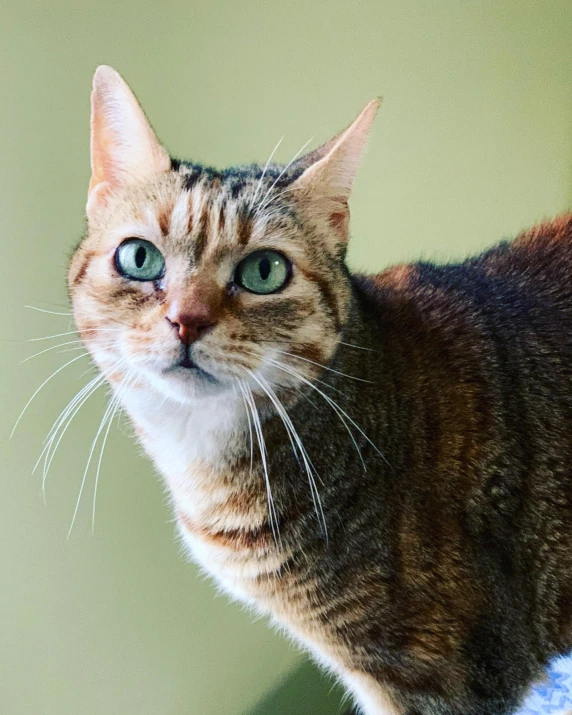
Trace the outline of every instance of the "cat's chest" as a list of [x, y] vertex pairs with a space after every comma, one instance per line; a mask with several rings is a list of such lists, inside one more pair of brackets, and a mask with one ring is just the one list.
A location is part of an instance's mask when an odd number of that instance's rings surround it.
[[278, 551], [268, 521], [268, 499], [263, 480], [255, 469], [251, 469], [248, 428], [241, 424], [241, 415], [232, 402], [209, 404], [193, 409], [171, 402], [156, 401], [148, 394], [140, 395], [133, 393], [124, 402], [141, 443], [161, 473], [171, 493], [173, 506], [183, 541], [193, 559], [212, 575], [235, 597], [251, 601], [257, 591], [256, 584], [262, 575], [276, 572], [288, 557], [287, 553]]
[[[181, 538], [190, 556], [232, 597], [248, 604], [260, 612], [270, 615], [308, 645], [320, 643], [323, 651], [329, 649], [328, 640], [313, 615], [316, 606], [314, 578], [309, 577], [309, 555], [305, 554], [305, 579], [297, 571], [298, 558], [291, 535], [275, 533], [269, 521], [269, 496], [264, 476], [256, 459], [251, 467], [248, 425], [240, 425], [240, 412], [217, 408], [191, 414], [175, 404], [154, 404], [150, 399], [134, 399], [127, 407], [141, 442], [162, 474], [172, 496], [172, 504]], [[233, 466], [229, 467], [229, 452], [243, 457], [232, 460]], [[339, 654], [332, 651], [331, 665]]]
[[214, 470], [222, 468], [226, 456], [230, 450], [237, 450], [242, 439], [242, 417], [233, 399], [216, 399], [200, 401], [192, 405], [182, 404], [172, 400], [167, 400], [150, 391], [133, 390], [123, 396], [122, 401], [131, 419], [140, 442], [167, 481], [178, 478], [192, 480], [195, 464], [207, 465]]

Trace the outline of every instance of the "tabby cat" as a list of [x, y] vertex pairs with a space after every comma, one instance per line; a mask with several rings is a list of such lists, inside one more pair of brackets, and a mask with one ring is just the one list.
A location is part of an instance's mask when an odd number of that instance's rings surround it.
[[548, 222], [461, 264], [401, 264], [374, 276], [352, 275], [345, 264], [349, 220], [348, 199], [359, 159], [379, 103], [373, 99], [347, 129], [319, 148], [285, 166], [266, 164], [219, 170], [171, 158], [157, 139], [134, 95], [116, 71], [102, 65], [95, 74], [92, 98], [91, 177], [87, 207], [88, 231], [71, 259], [69, 282], [75, 320], [83, 340], [169, 488], [180, 532], [190, 554], [230, 595], [272, 617], [345, 684], [363, 714], [497, 715], [513, 713], [552, 657], [572, 649], [572, 215]]

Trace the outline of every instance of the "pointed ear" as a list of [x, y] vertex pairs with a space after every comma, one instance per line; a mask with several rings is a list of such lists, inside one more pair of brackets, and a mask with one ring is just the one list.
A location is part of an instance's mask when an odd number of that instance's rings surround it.
[[98, 67], [94, 75], [91, 99], [91, 162], [92, 174], [89, 186], [87, 208], [88, 217], [105, 199], [111, 190], [127, 182], [149, 177], [156, 173], [167, 171], [170, 167], [170, 158], [157, 139], [136, 98], [128, 86], [118, 73], [110, 67], [103, 65]]
[[349, 212], [348, 201], [360, 158], [372, 124], [381, 103], [380, 99], [373, 99], [366, 106], [350, 126], [331, 140], [301, 159], [302, 165], [307, 167], [298, 179], [291, 184], [291, 189], [307, 208], [309, 217], [325, 225], [326, 230], [335, 232], [336, 242], [346, 242], [348, 237]]

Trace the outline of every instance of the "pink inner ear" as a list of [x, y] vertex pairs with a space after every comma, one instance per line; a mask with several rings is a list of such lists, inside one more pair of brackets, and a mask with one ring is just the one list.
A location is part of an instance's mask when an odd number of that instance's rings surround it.
[[117, 151], [116, 139], [110, 126], [108, 126], [107, 118], [105, 114], [105, 107], [102, 106], [101, 101], [97, 96], [94, 96], [93, 103], [93, 111], [91, 131], [91, 155], [92, 175], [90, 183], [90, 190], [102, 182], [113, 182], [114, 176], [114, 162]]
[[90, 181], [90, 188], [88, 194], [88, 199], [86, 207], [86, 211], [89, 216], [94, 213], [97, 208], [105, 204], [109, 195], [109, 186], [108, 182], [103, 181], [96, 183], [92, 188], [92, 184]]
[[347, 218], [347, 211], [341, 212], [335, 212], [330, 215], [330, 219], [329, 221], [331, 226], [336, 229], [341, 229], [345, 223]]
[[339, 232], [344, 231], [347, 227], [349, 216], [349, 208], [346, 200], [342, 197], [337, 197], [333, 200], [340, 206], [335, 206], [337, 210], [333, 211], [329, 214], [329, 223], [331, 227]]

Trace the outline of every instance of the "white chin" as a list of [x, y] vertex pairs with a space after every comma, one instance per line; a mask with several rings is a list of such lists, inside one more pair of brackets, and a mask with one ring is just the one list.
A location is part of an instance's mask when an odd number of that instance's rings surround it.
[[181, 403], [186, 403], [201, 398], [206, 398], [219, 394], [228, 388], [228, 384], [220, 382], [202, 370], [195, 368], [173, 367], [167, 371], [158, 373], [149, 371], [147, 377], [154, 388], [169, 398]]

